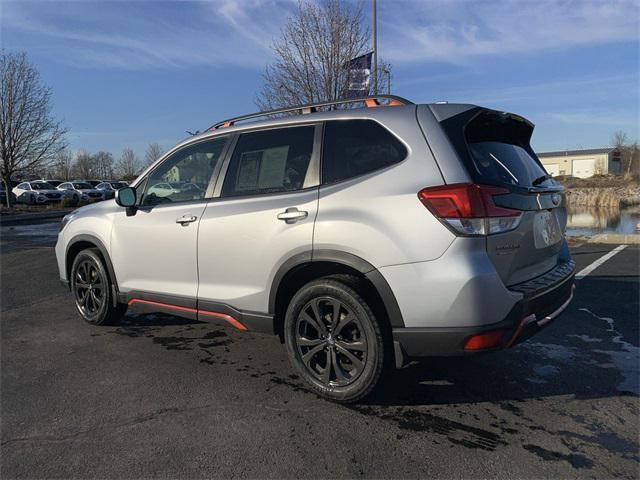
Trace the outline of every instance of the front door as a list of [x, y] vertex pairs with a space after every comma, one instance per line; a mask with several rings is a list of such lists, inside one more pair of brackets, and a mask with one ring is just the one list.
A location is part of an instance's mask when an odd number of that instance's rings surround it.
[[[279, 266], [289, 258], [298, 253], [310, 253], [312, 248], [313, 229], [318, 203], [318, 152], [314, 145], [319, 143], [321, 127], [313, 125], [299, 126], [244, 133], [239, 136], [228, 165], [222, 186], [218, 185], [219, 197], [209, 201], [201, 221], [198, 242], [198, 266], [200, 282], [197, 308], [205, 312], [233, 313], [235, 309], [244, 312], [268, 312], [268, 298], [272, 280]], [[247, 327], [262, 329], [258, 324]]]
[[166, 304], [178, 298], [177, 304], [195, 308], [198, 282], [196, 250], [197, 246], [198, 224], [204, 212], [207, 200], [213, 190], [211, 180], [219, 169], [219, 161], [229, 137], [219, 137], [186, 146], [173, 153], [151, 171], [143, 181], [138, 183], [136, 190], [139, 205], [134, 215], [129, 215], [124, 210], [117, 213], [114, 221], [111, 240], [111, 258], [118, 276], [117, 280], [120, 291], [134, 297], [139, 293], [152, 293], [155, 299], [166, 297]]

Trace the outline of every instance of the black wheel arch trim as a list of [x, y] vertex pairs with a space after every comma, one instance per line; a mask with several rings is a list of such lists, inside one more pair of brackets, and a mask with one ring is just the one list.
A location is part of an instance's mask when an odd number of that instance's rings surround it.
[[112, 285], [114, 302], [116, 301], [118, 292], [117, 279], [109, 254], [105, 246], [100, 239], [92, 235], [86, 234], [78, 234], [68, 244], [65, 251], [65, 265], [67, 277], [67, 283], [70, 289], [70, 271], [71, 265], [68, 264], [69, 252], [74, 245], [80, 242], [85, 242], [93, 244], [100, 252], [104, 260]]
[[399, 306], [391, 288], [381, 273], [367, 261], [356, 255], [341, 251], [328, 249], [317, 249], [312, 251], [303, 252], [295, 255], [283, 263], [277, 271], [272, 282], [269, 297], [269, 314], [275, 314], [277, 294], [282, 281], [286, 275], [294, 269], [306, 264], [311, 264], [317, 262], [332, 262], [352, 268], [362, 274], [371, 282], [381, 298], [387, 313], [390, 324], [394, 328], [401, 328], [405, 326]]

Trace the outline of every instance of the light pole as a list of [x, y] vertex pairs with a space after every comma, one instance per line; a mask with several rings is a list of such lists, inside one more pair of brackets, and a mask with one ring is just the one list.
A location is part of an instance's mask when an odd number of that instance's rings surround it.
[[373, 61], [374, 83], [374, 94], [378, 96], [378, 63], [377, 40], [377, 9], [376, 0], [373, 0], [372, 2], [373, 10], [372, 15], [372, 19], [373, 27], [372, 25], [373, 41]]

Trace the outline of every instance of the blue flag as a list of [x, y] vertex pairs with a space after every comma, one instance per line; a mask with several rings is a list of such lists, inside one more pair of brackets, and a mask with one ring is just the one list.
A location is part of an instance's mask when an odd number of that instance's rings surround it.
[[349, 61], [346, 66], [349, 70], [349, 83], [347, 91], [347, 98], [363, 97], [369, 95], [372, 57], [373, 52], [368, 53], [355, 58]]

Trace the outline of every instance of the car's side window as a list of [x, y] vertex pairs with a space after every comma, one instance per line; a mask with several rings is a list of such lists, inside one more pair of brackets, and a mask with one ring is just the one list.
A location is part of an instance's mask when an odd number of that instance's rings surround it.
[[147, 206], [162, 204], [199, 200], [204, 198], [209, 182], [229, 137], [225, 136], [188, 146], [174, 153], [155, 168], [146, 179], [141, 204]]
[[17, 186], [18, 189], [26, 190], [28, 189], [28, 185], [26, 183], [22, 183]]
[[239, 138], [227, 170], [222, 190], [222, 196], [227, 197], [293, 191], [302, 190], [313, 151], [315, 125], [293, 127], [279, 128], [241, 134]]
[[407, 149], [398, 139], [385, 128], [373, 120], [340, 120], [326, 122], [325, 126], [324, 137], [322, 167], [322, 183], [327, 184], [351, 178], [377, 170], [401, 162], [407, 156]]

